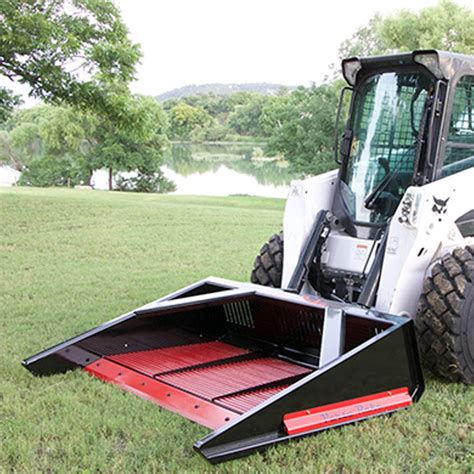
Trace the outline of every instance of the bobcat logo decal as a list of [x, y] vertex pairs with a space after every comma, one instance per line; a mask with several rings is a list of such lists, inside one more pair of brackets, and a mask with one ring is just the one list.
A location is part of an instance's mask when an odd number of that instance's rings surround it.
[[449, 197], [445, 200], [440, 200], [442, 199], [436, 198], [433, 194], [433, 199], [434, 203], [432, 209], [433, 212], [440, 214], [446, 214], [447, 210], [447, 204], [450, 198]]

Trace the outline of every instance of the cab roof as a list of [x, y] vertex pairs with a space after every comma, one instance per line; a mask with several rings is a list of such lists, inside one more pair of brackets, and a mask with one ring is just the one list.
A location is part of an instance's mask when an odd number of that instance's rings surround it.
[[360, 72], [369, 70], [418, 65], [422, 65], [439, 79], [451, 80], [457, 76], [468, 73], [474, 74], [474, 56], [436, 50], [416, 50], [411, 52], [380, 56], [366, 57], [355, 57], [342, 60], [342, 66], [343, 76], [350, 85], [355, 85]]

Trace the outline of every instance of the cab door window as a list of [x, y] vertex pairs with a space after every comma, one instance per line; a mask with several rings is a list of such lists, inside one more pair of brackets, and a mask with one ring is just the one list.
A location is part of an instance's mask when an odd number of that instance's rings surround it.
[[463, 76], [459, 81], [455, 90], [446, 150], [441, 173], [442, 177], [448, 176], [467, 169], [474, 166], [474, 76]]

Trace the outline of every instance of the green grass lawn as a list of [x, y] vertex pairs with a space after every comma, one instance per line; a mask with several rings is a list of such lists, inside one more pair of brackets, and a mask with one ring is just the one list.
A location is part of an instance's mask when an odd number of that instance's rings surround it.
[[78, 190], [0, 189], [0, 471], [37, 472], [113, 472], [148, 471], [170, 472], [222, 470], [226, 472], [347, 471], [424, 471], [469, 472], [474, 469], [474, 389], [458, 384], [448, 384], [428, 378], [426, 392], [420, 403], [408, 410], [327, 432], [214, 467], [192, 451], [193, 442], [206, 434], [208, 430], [141, 399], [95, 379], [80, 371], [43, 378], [34, 377], [20, 365], [23, 358], [170, 292], [210, 275], [246, 281], [255, 255], [264, 241], [281, 227], [284, 204], [283, 200], [243, 197], [218, 198], [123, 194]]

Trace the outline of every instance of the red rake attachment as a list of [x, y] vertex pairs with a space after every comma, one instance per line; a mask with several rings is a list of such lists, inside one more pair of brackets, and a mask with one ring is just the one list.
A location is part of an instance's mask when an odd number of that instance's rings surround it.
[[195, 448], [211, 462], [223, 461], [272, 444], [404, 408], [420, 398], [423, 390], [423, 381], [416, 346], [412, 320], [408, 318], [391, 316], [337, 303], [309, 298], [259, 286], [218, 279], [207, 279], [105, 324], [27, 359], [22, 363], [33, 373], [43, 375], [61, 372], [80, 367], [90, 374], [178, 413], [215, 431], [196, 443]]

